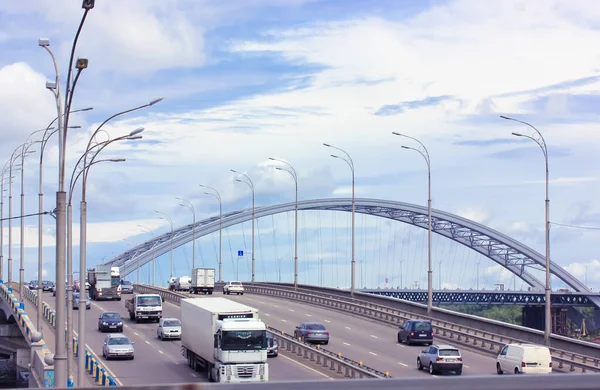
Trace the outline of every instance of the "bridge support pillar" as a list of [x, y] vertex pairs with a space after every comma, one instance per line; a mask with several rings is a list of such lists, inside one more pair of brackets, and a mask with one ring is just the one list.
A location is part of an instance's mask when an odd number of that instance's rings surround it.
[[[524, 306], [522, 310], [522, 325], [531, 328], [543, 331], [545, 327], [544, 306]], [[551, 313], [552, 323], [552, 333], [562, 335], [568, 335], [569, 331], [568, 324], [568, 307], [552, 307]]]
[[29, 368], [30, 362], [31, 350], [24, 348], [19, 348], [16, 352], [16, 366], [17, 384], [18, 386], [29, 387], [29, 380], [30, 372]]

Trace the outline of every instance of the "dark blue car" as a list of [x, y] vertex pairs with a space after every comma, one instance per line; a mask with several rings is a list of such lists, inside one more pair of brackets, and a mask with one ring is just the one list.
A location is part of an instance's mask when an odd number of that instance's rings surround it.
[[119, 332], [123, 332], [123, 322], [121, 317], [119, 313], [115, 312], [103, 312], [100, 316], [98, 320], [98, 330], [102, 332], [111, 331]]

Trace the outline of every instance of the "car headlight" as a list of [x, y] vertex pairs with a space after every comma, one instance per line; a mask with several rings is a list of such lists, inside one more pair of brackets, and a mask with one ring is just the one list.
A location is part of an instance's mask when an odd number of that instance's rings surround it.
[[108, 323], [106, 322], [102, 322], [102, 325], [108, 325]]
[[122, 322], [118, 322], [117, 325], [119, 325], [119, 326], [123, 324]]

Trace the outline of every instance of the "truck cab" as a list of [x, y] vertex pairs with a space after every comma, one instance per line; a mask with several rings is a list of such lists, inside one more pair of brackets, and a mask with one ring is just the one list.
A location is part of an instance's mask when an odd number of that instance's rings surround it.
[[177, 277], [171, 277], [168, 282], [168, 289], [172, 291], [174, 291], [176, 287], [177, 279]]
[[142, 320], [147, 320], [159, 322], [162, 317], [162, 310], [163, 312], [162, 304], [163, 300], [161, 296], [157, 294], [134, 294], [133, 298], [125, 300], [125, 306], [129, 313], [130, 319], [139, 322]]

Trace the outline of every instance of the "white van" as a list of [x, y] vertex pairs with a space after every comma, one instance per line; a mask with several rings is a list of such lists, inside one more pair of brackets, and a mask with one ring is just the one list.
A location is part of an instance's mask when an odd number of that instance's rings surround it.
[[504, 346], [497, 358], [497, 362], [496, 366], [498, 374], [508, 373], [521, 374], [548, 374], [552, 372], [552, 364], [551, 355], [548, 347], [531, 344], [509, 344]]
[[188, 276], [180, 276], [182, 277], [178, 277], [175, 283], [175, 290], [182, 291], [187, 291], [190, 289], [191, 283], [191, 278]]

